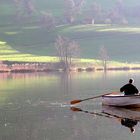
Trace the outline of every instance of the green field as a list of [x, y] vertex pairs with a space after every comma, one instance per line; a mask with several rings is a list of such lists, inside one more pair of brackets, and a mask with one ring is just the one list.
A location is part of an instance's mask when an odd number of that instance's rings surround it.
[[[129, 26], [95, 25], [80, 25], [76, 26], [68, 26], [58, 27], [52, 32], [45, 31], [45, 30], [39, 27], [24, 27], [21, 29], [19, 29], [15, 27], [5, 27], [0, 28], [0, 55], [1, 53], [0, 59], [17, 60], [22, 60], [22, 56], [24, 61], [26, 56], [30, 59], [31, 56], [36, 56], [38, 60], [43, 58], [44, 60], [45, 61], [50, 59], [44, 59], [45, 56], [55, 56], [56, 52], [54, 44], [58, 34], [59, 35], [66, 36], [74, 40], [80, 44], [80, 57], [82, 58], [99, 59], [99, 50], [103, 45], [106, 49], [110, 58], [110, 60], [122, 61], [135, 62], [139, 61], [139, 57], [140, 43], [139, 38], [140, 40], [140, 27]], [[38, 57], [41, 56], [41, 58]]]

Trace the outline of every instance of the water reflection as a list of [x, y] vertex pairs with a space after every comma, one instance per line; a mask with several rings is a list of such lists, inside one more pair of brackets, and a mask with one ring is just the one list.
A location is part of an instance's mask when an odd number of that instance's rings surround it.
[[[118, 134], [120, 134], [122, 131], [118, 131], [116, 135], [116, 129], [112, 129], [115, 127], [110, 120], [110, 118], [117, 120], [119, 127], [121, 123], [118, 118], [117, 118], [105, 113], [113, 114], [111, 112], [107, 112], [107, 110], [101, 108], [100, 101], [97, 99], [93, 101], [91, 100], [84, 102], [80, 103], [80, 106], [86, 106], [87, 110], [97, 110], [95, 111], [78, 110], [78, 112], [83, 112], [85, 115], [70, 110], [69, 101], [76, 99], [86, 98], [99, 95], [107, 92], [113, 91], [122, 85], [122, 81], [124, 81], [124, 79], [128, 80], [129, 76], [134, 78], [136, 83], [140, 83], [140, 73], [132, 73], [120, 72], [116, 73], [112, 72], [105, 75], [101, 72], [89, 73], [82, 72], [80, 73], [69, 73], [69, 76], [65, 73], [30, 73], [22, 74], [8, 73], [4, 74], [0, 73], [0, 86], [1, 84], [0, 93], [0, 140], [66, 140], [106, 140], [119, 139]], [[135, 116], [128, 111], [128, 112], [123, 113], [127, 115], [122, 118], [127, 118], [139, 121], [140, 117], [139, 112], [135, 111]], [[131, 139], [131, 137], [127, 137], [128, 133], [123, 131], [123, 133], [122, 135], [119, 135], [121, 140], [123, 135], [125, 135], [127, 140]], [[134, 128], [139, 124], [137, 123]], [[94, 116], [94, 120], [91, 116]], [[88, 116], [87, 114], [92, 114]], [[103, 110], [104, 112], [100, 111]]]
[[138, 121], [136, 120], [131, 119], [127, 118], [122, 118], [121, 120], [121, 124], [124, 126], [129, 128], [132, 134], [133, 133], [135, 132], [134, 126], [137, 125]]
[[[67, 131], [65, 131], [65, 129], [69, 131], [70, 132], [68, 129], [67, 123], [66, 122], [70, 123], [69, 120], [70, 116], [71, 117], [68, 113], [68, 111], [65, 111], [65, 113], [59, 108], [55, 107], [49, 107], [49, 105], [48, 103], [48, 107], [44, 107], [44, 105], [39, 105], [33, 106], [35, 105], [29, 105], [27, 104], [18, 109], [18, 108], [13, 107], [15, 108], [9, 107], [3, 107], [0, 111], [0, 132], [1, 130], [0, 136], [0, 140], [35, 140], [58, 139], [66, 139], [64, 138], [68, 136]], [[63, 112], [62, 114], [59, 112]], [[63, 115], [65, 114], [65, 118]], [[62, 120], [63, 117], [63, 122]]]
[[134, 128], [138, 123], [140, 120], [140, 109], [138, 108], [133, 109], [131, 108], [132, 109], [124, 108], [119, 108], [115, 107], [103, 106], [102, 111], [103, 113], [111, 116], [116, 118], [121, 124], [122, 125], [128, 128], [129, 128], [130, 132], [133, 133], [135, 132], [135, 128]]
[[82, 112], [93, 115], [93, 116], [97, 116], [109, 118], [115, 120], [113, 119], [117, 120], [117, 123], [118, 121], [121, 125], [127, 127], [125, 128], [129, 128], [130, 132], [133, 133], [135, 132], [135, 128], [134, 128], [138, 123], [140, 120], [140, 110], [139, 108], [135, 109], [118, 108], [117, 108], [117, 107], [102, 106], [102, 111], [100, 112], [91, 111], [80, 109], [82, 108], [72, 107], [69, 109], [75, 112]]

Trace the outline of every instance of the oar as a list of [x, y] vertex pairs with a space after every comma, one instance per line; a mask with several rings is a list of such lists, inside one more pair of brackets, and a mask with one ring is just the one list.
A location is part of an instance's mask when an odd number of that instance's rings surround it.
[[81, 99], [78, 100], [74, 100], [69, 103], [71, 104], [76, 104], [81, 102], [84, 101], [97, 98], [107, 95], [111, 94], [115, 94], [117, 92], [111, 92], [113, 93], [108, 93], [96, 96], [84, 99], [79, 100]]
[[70, 109], [75, 112], [82, 112], [94, 115], [101, 116], [109, 118], [113, 118], [109, 115], [103, 114], [102, 113], [92, 112], [84, 110], [83, 110], [80, 108], [75, 107], [71, 107]]

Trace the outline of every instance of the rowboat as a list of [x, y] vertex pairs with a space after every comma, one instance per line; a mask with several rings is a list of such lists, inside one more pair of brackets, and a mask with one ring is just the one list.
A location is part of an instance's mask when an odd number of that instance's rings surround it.
[[132, 108], [136, 108], [140, 107], [140, 95], [126, 95], [118, 93], [116, 94], [111, 94], [102, 96], [102, 104], [105, 105], [111, 106], [122, 107]]

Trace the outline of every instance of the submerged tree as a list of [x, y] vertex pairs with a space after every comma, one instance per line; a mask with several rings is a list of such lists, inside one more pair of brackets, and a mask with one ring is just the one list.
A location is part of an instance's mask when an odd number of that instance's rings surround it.
[[60, 62], [63, 64], [64, 64], [63, 67], [65, 70], [69, 70], [70, 67], [72, 63], [72, 58], [74, 58], [78, 56], [79, 52], [79, 46], [77, 42], [73, 41], [72, 41], [68, 38], [66, 37], [58, 36], [55, 43], [56, 48], [58, 57]]

